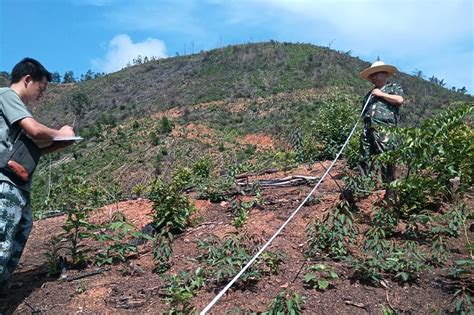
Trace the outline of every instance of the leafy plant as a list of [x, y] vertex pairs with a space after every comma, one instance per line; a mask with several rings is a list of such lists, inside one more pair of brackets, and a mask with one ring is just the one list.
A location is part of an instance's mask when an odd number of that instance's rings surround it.
[[344, 95], [334, 95], [323, 104], [319, 108], [318, 112], [314, 115], [317, 119], [311, 121], [309, 125], [303, 126], [296, 150], [299, 161], [304, 162], [313, 162], [319, 160], [332, 159], [345, 141], [348, 134], [352, 126], [355, 122], [357, 118], [356, 111], [350, 99]]
[[355, 196], [363, 198], [368, 196], [376, 189], [377, 183], [377, 177], [374, 171], [367, 175], [363, 175], [352, 173], [354, 174], [349, 174], [343, 178], [345, 184], [345, 188], [351, 191]]
[[234, 218], [233, 219], [233, 225], [237, 228], [244, 226], [248, 219], [248, 214], [249, 212], [253, 207], [255, 203], [253, 200], [249, 202], [246, 202], [238, 200], [233, 200], [231, 203], [231, 210], [233, 214]]
[[453, 300], [455, 300], [454, 311], [455, 309], [456, 314], [471, 314], [474, 308], [473, 297], [472, 298], [473, 292], [472, 277], [474, 273], [474, 259], [468, 259], [456, 260], [449, 270], [447, 275], [451, 282], [449, 285], [451, 289], [455, 291], [454, 293]]
[[66, 176], [65, 180], [68, 185], [68, 199], [64, 198], [61, 194], [55, 195], [47, 201], [61, 206], [61, 211], [65, 211], [67, 215], [66, 221], [62, 227], [63, 232], [51, 240], [50, 247], [47, 253], [48, 259], [51, 263], [50, 267], [52, 272], [58, 272], [54, 268], [54, 262], [57, 258], [59, 249], [63, 249], [69, 253], [71, 257], [73, 266], [81, 266], [87, 263], [89, 259], [86, 255], [90, 249], [83, 240], [88, 239], [94, 239], [100, 241], [105, 247], [98, 252], [95, 258], [95, 262], [99, 265], [110, 264], [117, 260], [124, 261], [127, 255], [137, 251], [136, 246], [130, 244], [127, 240], [128, 236], [139, 237], [147, 237], [133, 230], [134, 226], [126, 222], [125, 218], [115, 213], [116, 220], [111, 222], [105, 226], [89, 223], [88, 218], [89, 212], [102, 200], [106, 200], [105, 193], [113, 197], [112, 193], [106, 190], [98, 183], [87, 181], [81, 173], [76, 175]]
[[143, 195], [146, 189], [146, 186], [143, 184], [136, 184], [132, 189], [132, 194], [139, 197]]
[[193, 170], [194, 175], [200, 178], [204, 179], [209, 178], [213, 169], [214, 169], [214, 163], [211, 157], [209, 156], [204, 156], [194, 163], [192, 168]]
[[235, 190], [235, 186], [233, 178], [227, 176], [223, 176], [225, 177], [220, 176], [220, 177], [209, 179], [202, 182], [198, 185], [198, 195], [195, 197], [198, 199], [208, 199], [212, 202], [220, 202], [228, 199], [232, 195], [232, 191]]
[[[197, 242], [199, 249], [206, 251], [197, 258], [201, 261], [203, 261], [209, 266], [206, 270], [206, 274], [213, 275], [216, 283], [221, 283], [227, 281], [237, 273], [251, 258], [256, 251], [255, 240], [248, 236], [244, 236], [228, 235], [221, 241], [215, 237], [209, 237], [203, 240]], [[262, 271], [260, 267], [263, 260], [259, 259], [240, 277], [244, 283], [259, 280], [262, 276]]]
[[46, 259], [46, 264], [49, 276], [58, 276], [61, 272], [61, 262], [63, 258], [61, 257], [60, 252], [64, 247], [63, 243], [60, 236], [52, 236], [44, 246], [45, 251], [43, 254]]
[[177, 274], [170, 276], [164, 276], [164, 280], [165, 284], [160, 291], [160, 295], [164, 297], [165, 301], [170, 304], [169, 314], [176, 314], [191, 313], [194, 309], [190, 306], [190, 301], [200, 288], [204, 286], [204, 275], [203, 270], [199, 268], [194, 271], [194, 273], [183, 271]]
[[322, 221], [316, 220], [308, 226], [308, 232], [309, 237], [307, 254], [312, 257], [326, 254], [331, 257], [338, 259], [345, 257], [348, 253], [348, 246], [354, 243], [358, 232], [357, 228], [354, 222], [353, 216], [350, 210], [350, 207], [346, 201], [342, 201], [337, 204], [338, 205], [327, 214], [326, 214]]
[[364, 251], [373, 251], [376, 256], [377, 256], [384, 252], [389, 245], [387, 239], [389, 237], [392, 235], [393, 231], [397, 224], [398, 220], [397, 215], [394, 210], [390, 208], [388, 209], [380, 207], [374, 216], [371, 226], [365, 234]]
[[114, 219], [108, 225], [100, 227], [101, 232], [94, 235], [94, 238], [101, 242], [103, 247], [96, 255], [95, 260], [97, 265], [111, 264], [118, 261], [122, 262], [126, 261], [128, 256], [134, 254], [138, 254], [138, 249], [136, 245], [131, 242], [131, 238], [140, 239], [151, 240], [151, 237], [135, 230], [135, 226], [126, 221], [125, 217], [115, 212]]
[[154, 271], [158, 273], [162, 273], [168, 270], [170, 266], [169, 261], [171, 257], [173, 250], [173, 241], [174, 237], [167, 227], [164, 227], [160, 232], [156, 234], [155, 239], [153, 243], [153, 257], [155, 264]]
[[308, 272], [304, 275], [304, 282], [312, 288], [317, 290], [324, 291], [331, 287], [332, 285], [331, 281], [339, 278], [336, 272], [330, 266], [322, 264], [318, 264], [316, 265], [312, 265], [307, 268]]
[[450, 109], [429, 120], [425, 121], [420, 128], [399, 128], [393, 131], [402, 144], [395, 150], [381, 154], [377, 157], [381, 162], [399, 165], [406, 168], [406, 174], [401, 178], [391, 183], [391, 187], [398, 196], [397, 206], [402, 215], [407, 216], [431, 207], [446, 199], [452, 198], [454, 192], [450, 188], [450, 179], [459, 177], [460, 183], [455, 193], [461, 194], [474, 183], [474, 131], [466, 119], [474, 110], [474, 105], [462, 104], [456, 109]]
[[266, 311], [261, 314], [268, 315], [280, 315], [287, 314], [296, 315], [302, 313], [302, 308], [303, 298], [296, 292], [291, 293], [288, 289], [279, 293], [271, 302], [268, 307], [267, 311]]
[[413, 242], [408, 242], [401, 247], [391, 246], [381, 252], [376, 256], [364, 256], [360, 259], [348, 259], [354, 268], [354, 277], [364, 281], [373, 282], [377, 282], [381, 280], [385, 274], [390, 276], [395, 280], [402, 283], [408, 282], [416, 280], [417, 273], [426, 268], [425, 261], [425, 256]]
[[262, 273], [267, 274], [278, 274], [280, 265], [283, 263], [285, 256], [286, 255], [282, 252], [264, 252], [260, 255], [259, 259], [262, 263], [260, 267], [262, 271]]
[[167, 134], [171, 132], [173, 128], [174, 127], [172, 122], [165, 116], [163, 116], [160, 121], [159, 132], [163, 134]]
[[149, 198], [153, 204], [153, 215], [155, 227], [159, 230], [166, 226], [169, 228], [170, 232], [174, 234], [182, 232], [189, 222], [189, 217], [195, 210], [194, 206], [183, 193], [182, 183], [173, 182], [171, 183], [167, 183], [160, 179], [156, 179], [151, 186], [149, 194]]

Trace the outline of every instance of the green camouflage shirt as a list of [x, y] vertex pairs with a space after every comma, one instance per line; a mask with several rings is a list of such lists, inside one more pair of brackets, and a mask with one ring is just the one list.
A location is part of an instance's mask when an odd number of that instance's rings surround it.
[[[382, 98], [377, 97], [373, 96], [369, 102], [363, 115], [364, 118], [370, 118], [370, 123], [377, 124], [395, 126], [397, 125], [400, 118], [399, 111], [399, 107], [391, 104]], [[381, 90], [382, 92], [390, 94], [403, 96], [403, 89], [398, 85], [394, 83], [387, 83]], [[367, 98], [371, 95], [371, 91], [364, 97], [363, 104], [366, 104]]]

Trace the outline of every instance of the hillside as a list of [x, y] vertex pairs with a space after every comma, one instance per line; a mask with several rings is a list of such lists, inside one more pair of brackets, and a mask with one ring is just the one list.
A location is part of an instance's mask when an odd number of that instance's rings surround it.
[[[60, 234], [67, 219], [65, 215], [37, 221], [21, 263], [14, 279], [14, 286], [9, 297], [0, 297], [0, 311], [17, 314], [34, 312], [49, 313], [70, 313], [81, 312], [90, 314], [119, 313], [151, 314], [166, 313], [172, 308], [176, 313], [193, 314], [203, 309], [249, 257], [248, 253], [253, 252], [272, 235], [311, 188], [307, 186], [261, 188], [261, 205], [250, 208], [247, 222], [243, 227], [235, 228], [233, 202], [212, 203], [207, 200], [191, 200], [198, 207], [193, 219], [195, 223], [175, 238], [170, 259], [170, 269], [164, 275], [154, 272], [156, 264], [152, 242], [140, 245], [137, 253], [130, 253], [126, 261], [98, 267], [93, 265], [84, 270], [64, 270], [63, 279], [46, 275], [51, 259], [42, 253], [52, 253], [51, 235]], [[305, 299], [299, 302], [304, 314], [358, 314], [390, 312], [405, 313], [447, 312], [454, 309], [452, 282], [445, 278], [447, 271], [441, 268], [431, 268], [418, 272], [410, 268], [417, 278], [412, 282], [399, 284], [395, 279], [384, 276], [383, 280], [372, 285], [358, 278], [346, 261], [332, 260], [323, 256], [309, 258], [306, 253], [310, 242], [304, 228], [315, 219], [321, 219], [330, 212], [338, 201], [339, 195], [336, 183], [342, 184], [341, 180], [326, 180], [314, 198], [288, 226], [276, 240], [245, 281], [239, 281], [211, 310], [210, 314], [246, 314], [268, 310], [270, 302], [281, 292], [287, 292], [282, 303], [293, 300], [293, 291]], [[153, 205], [146, 199], [115, 203], [91, 213], [88, 222], [105, 224], [102, 233], [118, 218], [125, 218], [140, 230], [152, 221]], [[327, 278], [330, 284], [327, 289], [315, 289], [304, 282], [311, 267], [317, 264], [325, 266], [338, 275], [335, 279]], [[359, 201], [355, 218], [361, 222], [360, 233], [365, 233], [369, 227], [369, 218], [373, 216], [372, 204], [380, 202], [381, 194], [377, 193]], [[290, 170], [290, 174], [321, 176], [330, 161]], [[467, 256], [463, 238], [448, 238], [447, 242], [454, 253], [453, 260]], [[82, 243], [89, 256], [105, 251], [103, 244], [88, 239]], [[406, 259], [395, 257], [399, 271], [417, 266], [417, 259], [407, 254]], [[215, 252], [215, 258], [205, 256], [208, 249], [199, 242], [210, 241], [212, 237], [227, 241], [220, 245], [209, 242], [209, 252]], [[287, 173], [280, 172], [261, 176], [250, 176], [249, 181], [285, 177]], [[212, 259], [217, 260], [223, 253], [229, 261], [228, 265], [221, 263], [212, 266]], [[127, 241], [118, 238], [108, 242], [124, 249]], [[242, 204], [251, 202], [255, 197], [249, 195], [236, 198]], [[338, 164], [332, 174], [337, 178], [341, 176], [342, 164]], [[360, 250], [354, 245], [350, 252], [356, 254]], [[429, 244], [423, 244], [423, 251], [429, 251]], [[223, 280], [217, 280], [220, 272]]]
[[[74, 121], [83, 140], [64, 151], [42, 158], [35, 174], [31, 201], [36, 222], [32, 237], [12, 284], [12, 293], [0, 294], [0, 312], [88, 312], [188, 313], [202, 309], [288, 217], [324, 173], [358, 118], [361, 98], [371, 86], [358, 78], [358, 72], [370, 64], [342, 53], [311, 45], [270, 42], [235, 46], [136, 65], [98, 79], [74, 84], [52, 85], [42, 102], [31, 108], [40, 120], [56, 126]], [[333, 170], [287, 228], [215, 308], [216, 313], [244, 314], [268, 310], [301, 313], [374, 313], [453, 312], [472, 308], [473, 263], [472, 258], [474, 158], [473, 97], [456, 93], [401, 72], [394, 79], [405, 87], [407, 103], [403, 108], [404, 126], [397, 130], [398, 149], [380, 158], [398, 166], [398, 178], [390, 184], [395, 196], [390, 202], [382, 198], [388, 186], [375, 175], [361, 176], [355, 169], [358, 156], [358, 136], [354, 136]]]
[[[361, 98], [371, 86], [358, 78], [359, 71], [368, 66], [368, 62], [325, 48], [311, 45], [270, 42], [257, 44], [236, 45], [197, 54], [164, 59], [133, 66], [97, 79], [74, 84], [51, 85], [42, 102], [32, 109], [40, 120], [57, 127], [75, 121], [77, 130], [87, 140], [69, 150], [69, 159], [59, 155], [53, 156], [52, 181], [49, 177], [49, 160], [44, 159], [36, 178], [35, 188], [47, 194], [50, 189], [44, 183], [51, 182], [61, 185], [61, 177], [69, 172], [92, 175], [130, 197], [133, 186], [151, 180], [156, 173], [168, 174], [179, 165], [190, 165], [207, 153], [217, 162], [224, 173], [252, 158], [259, 143], [246, 142], [245, 137], [268, 135], [274, 143], [270, 151], [284, 151], [290, 144], [296, 126], [307, 126], [319, 115], [322, 108], [343, 102], [354, 109], [348, 115], [355, 117]], [[412, 125], [457, 101], [472, 101], [473, 97], [453, 92], [418, 78], [402, 73], [393, 78], [405, 87], [407, 103], [401, 115], [405, 124]], [[162, 116], [168, 118], [172, 132], [162, 130]], [[274, 159], [268, 153], [267, 161]]]
[[[36, 114], [47, 122], [56, 121], [70, 121], [72, 114], [76, 115], [79, 126], [89, 126], [101, 119], [106, 114], [120, 121], [128, 117], [142, 117], [148, 114], [180, 106], [185, 106], [217, 100], [231, 101], [237, 98], [266, 97], [283, 92], [308, 89], [337, 89], [361, 97], [370, 88], [370, 84], [359, 79], [358, 73], [370, 63], [330, 49], [307, 44], [297, 44], [271, 42], [267, 43], [236, 45], [191, 55], [168, 58], [133, 66], [97, 79], [79, 83], [72, 88], [60, 86], [52, 87], [46, 98], [38, 109]], [[420, 116], [427, 116], [454, 101], [472, 101], [472, 97], [451, 91], [419, 78], [402, 73], [393, 78], [403, 85], [406, 92], [407, 104], [404, 116], [406, 123], [418, 122]]]

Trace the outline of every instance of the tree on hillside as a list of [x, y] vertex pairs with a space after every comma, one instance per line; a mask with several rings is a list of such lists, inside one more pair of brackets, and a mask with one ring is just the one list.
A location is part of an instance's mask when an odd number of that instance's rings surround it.
[[137, 58], [132, 60], [132, 61], [134, 65], [138, 65], [143, 63], [143, 59], [141, 55], [138, 55]]
[[445, 83], [444, 79], [439, 80], [437, 77], [433, 76], [431, 77], [430, 77], [429, 81], [433, 83], [442, 87], [445, 87], [446, 85], [446, 81]]
[[414, 72], [413, 70], [413, 75], [418, 78], [423, 78], [424, 76], [423, 72], [421, 70], [417, 69], [416, 68]]
[[60, 76], [59, 72], [56, 71], [52, 73], [51, 78], [51, 82], [54, 83], [58, 84], [61, 83], [61, 74]]
[[467, 93], [467, 90], [465, 86], [461, 87], [463, 88], [457, 89], [457, 91], [458, 93], [465, 94]]
[[78, 118], [82, 118], [84, 114], [85, 109], [89, 106], [91, 102], [88, 96], [84, 93], [80, 91], [76, 92], [72, 95], [70, 104], [74, 113]]
[[63, 78], [63, 83], [75, 83], [76, 81], [74, 77], [74, 75], [73, 71], [66, 71]]
[[8, 80], [10, 80], [10, 76], [8, 72], [4, 71], [0, 71], [0, 77], [3, 77], [7, 79]]
[[89, 69], [86, 73], [81, 75], [81, 81], [85, 81], [92, 80], [95, 78], [94, 72]]

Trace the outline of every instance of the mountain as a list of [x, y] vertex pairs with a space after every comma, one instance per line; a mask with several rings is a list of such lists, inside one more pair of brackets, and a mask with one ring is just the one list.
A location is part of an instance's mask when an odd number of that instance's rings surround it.
[[[67, 120], [75, 113], [79, 126], [91, 126], [105, 114], [112, 116], [120, 121], [129, 117], [143, 117], [149, 114], [173, 108], [220, 100], [231, 101], [237, 98], [246, 98], [267, 97], [280, 93], [313, 88], [321, 91], [328, 89], [335, 89], [361, 97], [370, 89], [371, 84], [360, 79], [358, 73], [371, 64], [347, 54], [335, 51], [328, 48], [305, 44], [278, 43], [273, 41], [266, 43], [236, 45], [191, 55], [156, 60], [133, 66], [97, 79], [82, 82], [73, 86], [53, 86], [36, 113], [42, 119], [48, 122]], [[451, 102], [459, 100], [472, 101], [473, 97], [452, 91], [422, 79], [401, 72], [393, 79], [402, 85], [405, 91], [407, 100], [404, 120], [408, 123], [417, 122], [421, 117], [428, 116], [442, 107], [446, 107]], [[49, 114], [55, 112], [54, 118]]]
[[[190, 167], [205, 157], [211, 158], [220, 174], [284, 166], [295, 161], [285, 153], [295, 129], [318, 120], [323, 109], [329, 106], [350, 105], [352, 118], [356, 117], [361, 99], [372, 85], [358, 77], [359, 72], [371, 63], [331, 49], [307, 44], [272, 42], [230, 46], [196, 54], [149, 61], [95, 79], [72, 84], [51, 84], [42, 101], [31, 109], [39, 120], [55, 127], [74, 122], [77, 130], [85, 139], [63, 153], [44, 158], [38, 168], [34, 185], [33, 202], [37, 209], [45, 206], [41, 200], [56, 186], [63, 194], [68, 190], [60, 186], [69, 174], [79, 174], [85, 178], [98, 180], [108, 190], [131, 195], [134, 188], [148, 184], [156, 175], [167, 176], [180, 166]], [[417, 77], [400, 72], [393, 79], [404, 87], [406, 103], [402, 111], [403, 124], [411, 127], [445, 107], [456, 106], [456, 102], [473, 102], [472, 96], [455, 92]], [[351, 124], [352, 119], [342, 119]], [[336, 128], [333, 132], [344, 133]]]

